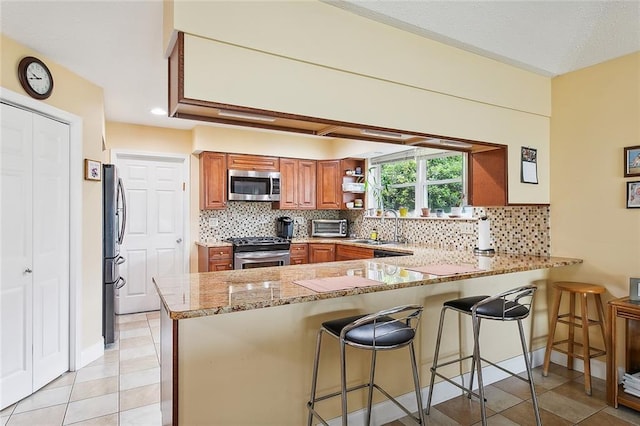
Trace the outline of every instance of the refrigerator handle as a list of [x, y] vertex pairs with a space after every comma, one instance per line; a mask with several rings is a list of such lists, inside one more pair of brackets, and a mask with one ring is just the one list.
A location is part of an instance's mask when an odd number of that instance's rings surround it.
[[121, 229], [119, 230], [118, 237], [118, 244], [122, 244], [123, 242], [125, 231], [127, 214], [126, 201], [125, 193], [123, 184], [122, 179], [118, 179], [118, 195], [122, 200], [122, 209], [121, 207], [122, 214]]
[[119, 289], [123, 287], [126, 283], [126, 279], [122, 277], [119, 277], [117, 282], [115, 284], [115, 289]]

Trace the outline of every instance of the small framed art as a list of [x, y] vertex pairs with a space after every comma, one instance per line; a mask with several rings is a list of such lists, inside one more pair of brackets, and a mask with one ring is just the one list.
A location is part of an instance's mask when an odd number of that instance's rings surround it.
[[630, 147], [624, 147], [624, 176], [629, 177], [640, 176], [640, 146], [634, 146]]
[[640, 208], [640, 181], [633, 181], [629, 182], [626, 182], [627, 186], [627, 201], [626, 208]]
[[101, 179], [101, 162], [88, 159], [85, 159], [84, 167], [85, 173], [84, 177], [86, 181], [87, 180], [100, 181]]

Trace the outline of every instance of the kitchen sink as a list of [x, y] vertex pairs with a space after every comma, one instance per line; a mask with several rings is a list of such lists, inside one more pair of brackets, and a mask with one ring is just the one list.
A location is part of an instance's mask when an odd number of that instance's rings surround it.
[[350, 239], [352, 240], [347, 240], [348, 242], [364, 244], [375, 245], [381, 245], [394, 243], [392, 241], [382, 240], [362, 239]]

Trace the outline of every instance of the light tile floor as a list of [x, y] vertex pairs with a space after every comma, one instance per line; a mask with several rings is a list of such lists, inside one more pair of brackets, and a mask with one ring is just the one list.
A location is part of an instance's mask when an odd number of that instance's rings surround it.
[[37, 392], [0, 412], [0, 426], [28, 425], [33, 426], [66, 425], [144, 425], [153, 426], [161, 424], [160, 408], [159, 327], [159, 311], [154, 312], [117, 316], [118, 330], [118, 340], [106, 348], [104, 356], [78, 371], [66, 373]]
[[[542, 367], [534, 368], [534, 380], [542, 424], [548, 426], [580, 425], [585, 426], [619, 426], [640, 425], [640, 413], [622, 406], [616, 409], [606, 404], [606, 384], [604, 380], [592, 378], [592, 397], [584, 393], [584, 375], [580, 372], [568, 370], [562, 366], [551, 364], [548, 377], [541, 376]], [[518, 379], [511, 377], [485, 387], [485, 395], [487, 407], [488, 424], [494, 426], [535, 425], [535, 418], [528, 384]], [[426, 425], [469, 426], [481, 425], [480, 404], [474, 399], [470, 400], [464, 395], [433, 406], [426, 418]], [[413, 421], [407, 417], [384, 425], [395, 426], [416, 425]]]
[[[107, 348], [104, 356], [76, 372], [68, 372], [34, 394], [0, 412], [0, 426], [27, 425], [31, 426], [68, 425], [134, 425], [155, 426], [161, 424], [159, 397], [159, 312], [117, 316], [119, 339]], [[640, 425], [640, 413], [623, 407], [617, 409], [607, 406], [604, 380], [593, 379], [593, 396], [589, 397], [584, 392], [582, 374], [552, 363], [548, 377], [541, 376], [541, 368], [534, 369], [536, 387], [543, 425], [547, 426], [566, 425], [596, 426], [605, 425], [617, 426]], [[489, 426], [535, 425], [528, 385], [514, 377], [489, 385], [486, 389]], [[478, 402], [461, 396], [432, 406], [430, 415], [426, 417], [427, 425], [470, 426], [480, 425], [480, 411]], [[384, 426], [402, 426], [416, 424], [407, 418], [388, 423]]]

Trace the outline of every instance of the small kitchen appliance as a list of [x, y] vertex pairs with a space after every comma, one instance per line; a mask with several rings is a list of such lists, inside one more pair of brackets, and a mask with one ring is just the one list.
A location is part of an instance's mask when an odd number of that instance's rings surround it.
[[348, 227], [346, 219], [317, 219], [312, 221], [312, 228], [311, 232], [312, 236], [316, 237], [346, 237], [348, 232]]
[[276, 222], [277, 232], [277, 237], [284, 238], [289, 240], [293, 238], [294, 225], [294, 221], [291, 217], [283, 216], [278, 217]]

